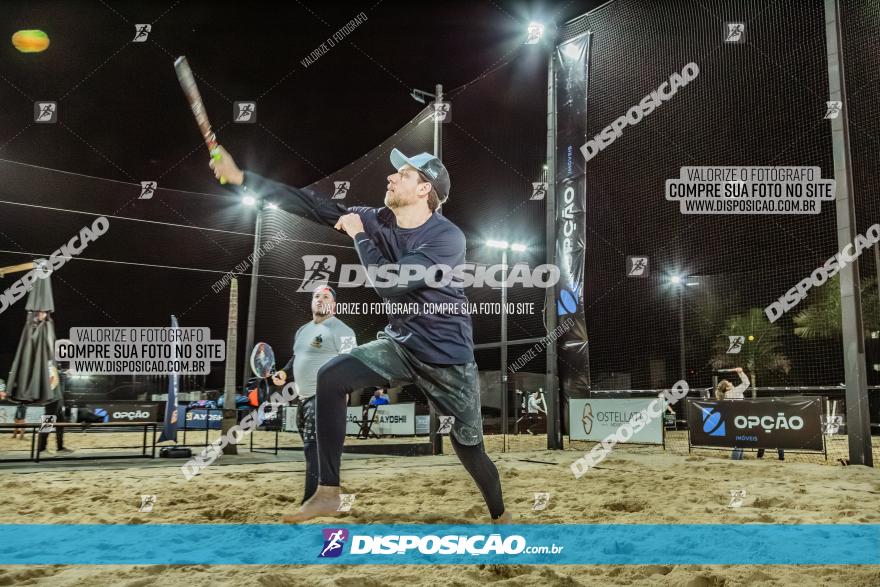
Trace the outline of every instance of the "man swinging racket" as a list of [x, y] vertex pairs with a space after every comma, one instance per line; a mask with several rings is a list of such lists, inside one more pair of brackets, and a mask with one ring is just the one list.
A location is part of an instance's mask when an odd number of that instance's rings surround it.
[[[319, 458], [319, 488], [295, 515], [284, 516], [283, 522], [296, 523], [320, 516], [336, 515], [340, 504], [340, 462], [345, 433], [346, 394], [367, 387], [381, 387], [417, 383], [439, 414], [454, 417], [450, 438], [457, 456], [479, 487], [494, 523], [510, 523], [511, 515], [505, 511], [498, 471], [486, 453], [483, 445], [478, 373], [474, 359], [471, 318], [466, 312], [455, 314], [426, 314], [418, 313], [388, 313], [389, 323], [377, 339], [327, 361], [318, 371], [316, 398], [317, 439]], [[394, 273], [412, 278], [389, 285], [373, 285], [378, 295], [398, 308], [421, 307], [425, 304], [467, 304], [467, 300], [462, 287], [429, 278], [433, 285], [427, 285], [423, 269], [436, 265], [455, 267], [465, 263], [465, 235], [452, 222], [435, 212], [448, 197], [451, 179], [441, 160], [426, 152], [409, 158], [394, 148], [390, 160], [396, 171], [389, 176], [383, 208], [348, 207], [316, 195], [313, 191], [291, 187], [240, 169], [223, 147], [210, 165], [217, 177], [248, 192], [270, 198], [286, 211], [348, 233], [364, 266], [394, 267]]]

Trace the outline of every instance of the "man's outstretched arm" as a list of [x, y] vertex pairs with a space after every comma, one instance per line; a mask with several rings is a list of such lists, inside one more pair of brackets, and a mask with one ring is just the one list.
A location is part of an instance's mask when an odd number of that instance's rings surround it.
[[220, 158], [209, 163], [216, 177], [223, 176], [229, 184], [244, 194], [248, 194], [258, 199], [269, 199], [285, 211], [308, 219], [318, 223], [333, 227], [341, 216], [348, 213], [347, 208], [341, 204], [320, 196], [311, 190], [293, 187], [261, 176], [253, 172], [241, 170], [225, 149], [219, 146]]

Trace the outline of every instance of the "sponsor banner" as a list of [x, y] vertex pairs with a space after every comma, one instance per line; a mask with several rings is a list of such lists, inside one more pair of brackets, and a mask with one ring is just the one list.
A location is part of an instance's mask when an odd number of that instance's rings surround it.
[[[415, 435], [415, 403], [405, 403], [403, 404], [388, 404], [379, 406], [377, 410], [376, 419], [370, 430], [378, 435]], [[346, 435], [357, 435], [360, 429], [360, 423], [363, 417], [363, 409], [359, 406], [347, 408]]]
[[98, 416], [102, 417], [104, 422], [158, 422], [158, 405], [154, 403], [89, 403], [84, 407]]
[[585, 34], [557, 46], [553, 56], [556, 72], [556, 116], [557, 120], [556, 153], [556, 262], [561, 274], [556, 289], [556, 309], [560, 323], [571, 319], [573, 325], [557, 339], [560, 390], [568, 397], [586, 397], [590, 386], [587, 337], [584, 304], [585, 219], [586, 193], [585, 160], [579, 149], [586, 139], [587, 68], [590, 50], [590, 34]]
[[[321, 524], [293, 525], [271, 524], [44, 524], [0, 525], [0, 533], [16, 537], [0, 550], [0, 565], [45, 564], [187, 565], [202, 564], [251, 565], [330, 564], [432, 564], [655, 565], [809, 564], [814, 565], [880, 565], [880, 524], [745, 524], [718, 524], [514, 525], [502, 527], [490, 525], [383, 524], [325, 526]], [[706, 548], [713, 544], [758, 544], [761, 548]], [[144, 548], [144, 544], [187, 544], [185, 549]]]
[[821, 421], [821, 398], [762, 398], [764, 399], [718, 400], [689, 400], [687, 413], [690, 443], [695, 446], [711, 446], [745, 448], [797, 449], [823, 451], [823, 431]]
[[[578, 399], [571, 399], [569, 403], [570, 425], [569, 429], [571, 440], [601, 441], [613, 434], [624, 424], [628, 422], [634, 424], [643, 417], [641, 410], [647, 411], [650, 405], [659, 398], [649, 397], [644, 398]], [[661, 418], [647, 418], [647, 423], [624, 443], [649, 444], [663, 444], [663, 422]], [[659, 409], [665, 412], [665, 401], [660, 400]]]
[[218, 409], [211, 409], [210, 411], [204, 408], [195, 408], [187, 411], [186, 406], [182, 405], [178, 407], [178, 423], [186, 421], [186, 428], [190, 430], [195, 429], [203, 429], [207, 428], [214, 429], [221, 429], [222, 419], [222, 410]]
[[415, 431], [417, 435], [422, 434], [430, 434], [430, 415], [416, 415], [415, 418]]
[[[40, 423], [45, 411], [43, 406], [28, 406], [26, 409], [25, 423]], [[0, 406], [0, 424], [12, 424], [16, 422], [14, 417], [18, 406], [12, 405], [6, 405], [4, 406]]]

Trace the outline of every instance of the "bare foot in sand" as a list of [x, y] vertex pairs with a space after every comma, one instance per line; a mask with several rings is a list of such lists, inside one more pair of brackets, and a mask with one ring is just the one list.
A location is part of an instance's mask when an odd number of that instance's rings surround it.
[[339, 509], [341, 502], [340, 494], [342, 489], [337, 486], [323, 486], [319, 485], [314, 495], [302, 505], [299, 512], [291, 515], [286, 515], [282, 517], [282, 523], [294, 524], [303, 522], [316, 517], [327, 516], [334, 516], [342, 514]]
[[513, 516], [509, 511], [505, 510], [499, 518], [491, 520], [493, 524], [513, 524]]

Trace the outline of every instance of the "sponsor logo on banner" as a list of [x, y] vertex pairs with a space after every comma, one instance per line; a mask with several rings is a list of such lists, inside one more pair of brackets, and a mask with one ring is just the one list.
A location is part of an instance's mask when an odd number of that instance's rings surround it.
[[[415, 404], [411, 403], [402, 404], [385, 404], [377, 407], [371, 431], [380, 435], [415, 435]], [[347, 408], [346, 434], [357, 434], [360, 429], [360, 424], [363, 419], [363, 409], [359, 406]]]
[[703, 431], [712, 436], [726, 436], [726, 427], [724, 422], [721, 417], [721, 414], [710, 408], [705, 408], [701, 407], [703, 414]]
[[196, 408], [191, 410], [187, 410], [187, 406], [181, 404], [178, 408], [178, 421], [181, 422], [185, 421], [187, 429], [203, 429], [207, 428], [214, 429], [220, 429], [222, 420], [222, 412], [217, 409], [208, 410], [201, 408]]
[[[616, 431], [622, 424], [630, 424], [639, 429], [628, 439], [623, 441], [630, 443], [663, 444], [663, 418], [648, 418], [644, 415], [657, 398], [652, 397], [644, 398], [610, 398], [570, 399], [571, 440], [591, 440], [600, 441]], [[665, 405], [658, 408], [665, 411]]]
[[763, 398], [748, 400], [691, 400], [688, 405], [688, 422], [691, 445], [748, 448], [800, 449], [823, 451], [824, 441], [820, 399], [814, 398], [803, 399], [785, 398]]
[[104, 422], [157, 422], [158, 408], [157, 404], [136, 404], [108, 403], [106, 404], [87, 404], [85, 407], [96, 415], [102, 418]]
[[584, 405], [582, 421], [585, 434], [589, 435], [592, 431], [593, 421], [592, 405], [590, 402], [586, 402]]
[[150, 416], [150, 412], [139, 410], [135, 411], [128, 411], [124, 412], [120, 411], [113, 412], [113, 416], [114, 420], [136, 421], [139, 420], [149, 420]]
[[586, 243], [586, 159], [579, 156], [578, 147], [587, 140], [586, 109], [590, 53], [590, 33], [584, 33], [557, 46], [552, 54], [556, 71], [556, 104], [557, 132], [555, 138], [555, 208], [552, 212], [556, 225], [555, 253], [560, 272], [560, 280], [555, 292], [557, 314], [563, 321], [571, 318], [572, 326], [556, 340], [560, 393], [569, 398], [585, 397], [590, 387], [588, 340], [585, 315], [584, 262]]

